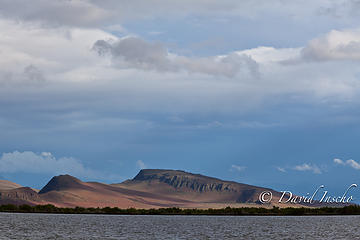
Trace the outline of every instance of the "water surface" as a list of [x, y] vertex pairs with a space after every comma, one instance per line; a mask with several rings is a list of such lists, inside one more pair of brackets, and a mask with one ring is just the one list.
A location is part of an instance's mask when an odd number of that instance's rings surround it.
[[291, 216], [212, 216], [134, 216], [112, 215], [75, 215], [41, 214], [16, 214], [0, 213], [0, 239], [137, 239], [252, 239], [360, 239], [360, 216], [303, 216], [299, 217]]

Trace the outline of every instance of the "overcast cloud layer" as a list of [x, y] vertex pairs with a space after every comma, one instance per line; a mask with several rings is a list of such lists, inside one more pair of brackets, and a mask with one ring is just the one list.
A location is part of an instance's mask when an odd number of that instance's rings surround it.
[[[270, 187], [285, 186], [275, 175], [282, 174], [308, 175], [309, 181], [316, 181], [337, 169], [347, 171], [346, 176], [354, 177], [358, 168], [357, 161], [340, 159], [360, 159], [360, 153], [355, 145], [357, 139], [359, 114], [360, 49], [359, 0], [332, 1], [328, 0], [314, 1], [251, 0], [247, 1], [176, 1], [54, 0], [0, 0], [0, 120], [1, 142], [0, 175], [16, 180], [23, 173], [49, 176], [66, 172], [88, 179], [120, 181], [132, 176], [141, 168], [177, 168]], [[293, 184], [304, 184], [294, 179]]]

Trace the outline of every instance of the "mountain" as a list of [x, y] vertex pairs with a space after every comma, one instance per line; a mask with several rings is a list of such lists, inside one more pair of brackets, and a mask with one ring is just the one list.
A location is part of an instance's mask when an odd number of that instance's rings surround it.
[[40, 190], [39, 195], [43, 201], [50, 202], [57, 206], [62, 206], [71, 207], [75, 206], [90, 207], [114, 207], [127, 208], [131, 207], [138, 208], [153, 208], [166, 207], [174, 205], [175, 206], [186, 201], [176, 199], [171, 197], [154, 194], [144, 191], [140, 191], [123, 188], [120, 186], [116, 186], [95, 182], [83, 182], [76, 178], [69, 175], [62, 175], [52, 178], [44, 188]]
[[13, 204], [20, 205], [25, 204], [29, 205], [46, 204], [41, 198], [38, 193], [31, 188], [27, 187], [19, 187], [21, 188], [17, 188], [6, 190], [0, 190], [0, 205], [3, 204]]
[[189, 200], [196, 203], [254, 203], [258, 201], [258, 196], [262, 191], [269, 190], [264, 188], [228, 181], [224, 181], [219, 179], [178, 170], [169, 170], [147, 169], [146, 170], [142, 170], [132, 179], [119, 184], [112, 184], [114, 186], [157, 194], [169, 196], [170, 195], [180, 199]]
[[3, 190], [7, 190], [14, 189], [22, 187], [22, 186], [13, 182], [6, 180], [0, 180], [0, 191]]
[[[6, 203], [25, 204], [52, 204], [59, 207], [73, 207], [77, 206], [86, 207], [108, 207], [130, 208], [128, 207], [141, 208], [179, 207], [186, 208], [219, 208], [229, 206], [235, 207], [250, 206], [265, 206], [260, 204], [258, 198], [260, 193], [264, 191], [272, 191], [274, 202], [279, 199], [281, 193], [265, 188], [230, 181], [226, 181], [198, 174], [194, 174], [178, 170], [145, 169], [140, 171], [133, 179], [116, 184], [106, 184], [95, 182], [84, 182], [70, 175], [62, 175], [53, 177], [38, 193], [30, 188], [25, 188], [21, 187], [9, 189], [0, 189], [0, 204]], [[274, 205], [264, 205], [270, 207]]]
[[64, 191], [74, 189], [78, 189], [91, 190], [91, 188], [86, 185], [87, 184], [74, 177], [69, 175], [61, 175], [59, 176], [53, 177], [39, 192], [39, 194], [44, 194], [53, 191]]

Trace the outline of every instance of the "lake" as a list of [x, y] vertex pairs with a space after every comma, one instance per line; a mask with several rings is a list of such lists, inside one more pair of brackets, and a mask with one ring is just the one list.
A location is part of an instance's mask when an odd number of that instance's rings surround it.
[[360, 216], [241, 216], [135, 216], [113, 215], [73, 215], [51, 214], [34, 214], [0, 213], [0, 239], [137, 239], [252, 239], [360, 239]]

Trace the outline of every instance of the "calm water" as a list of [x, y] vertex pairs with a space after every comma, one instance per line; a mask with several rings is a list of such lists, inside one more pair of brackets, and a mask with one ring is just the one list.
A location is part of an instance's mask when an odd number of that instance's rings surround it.
[[0, 213], [0, 239], [256, 239], [360, 239], [360, 216], [335, 216], [325, 217], [321, 216], [309, 217], [252, 217], [186, 216], [126, 216], [92, 215], [63, 215], [41, 214], [8, 214]]

